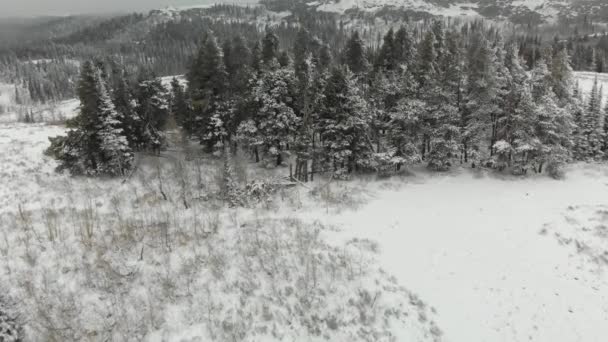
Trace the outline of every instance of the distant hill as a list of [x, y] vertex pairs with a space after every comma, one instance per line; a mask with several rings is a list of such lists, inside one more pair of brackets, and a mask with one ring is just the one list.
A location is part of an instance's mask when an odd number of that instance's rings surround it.
[[477, 16], [490, 19], [509, 20], [515, 23], [531, 23], [536, 24], [544, 22], [555, 22], [561, 18], [569, 20], [592, 20], [596, 22], [608, 22], [608, 1], [604, 0], [262, 0], [262, 2], [271, 7], [285, 9], [291, 6], [304, 5], [319, 11], [342, 13], [355, 10], [359, 10], [371, 12], [380, 10], [387, 7], [401, 9], [416, 12], [422, 12], [437, 15], [456, 17], [461, 16]]

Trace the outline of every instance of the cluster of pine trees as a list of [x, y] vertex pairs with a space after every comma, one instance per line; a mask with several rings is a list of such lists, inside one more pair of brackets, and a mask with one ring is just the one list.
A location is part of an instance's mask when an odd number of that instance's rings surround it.
[[555, 174], [563, 164], [575, 159], [600, 158], [606, 149], [606, 135], [598, 89], [586, 104], [574, 81], [569, 56], [564, 46], [544, 49], [530, 70], [525, 66], [515, 44], [505, 44], [499, 33], [480, 24], [465, 25], [461, 31], [446, 30], [442, 21], [435, 21], [423, 32], [412, 32], [405, 27], [387, 32], [380, 50], [371, 54], [356, 31], [338, 56], [331, 56], [320, 42], [305, 30], [301, 30], [291, 50], [280, 51], [276, 35], [271, 31], [249, 51], [239, 38], [218, 43], [213, 34], [207, 34], [199, 53], [188, 74], [189, 88], [183, 104], [184, 127], [208, 147], [234, 142], [251, 151], [257, 161], [265, 159], [281, 164], [287, 150], [298, 156], [298, 169], [331, 170], [342, 175], [357, 170], [395, 170], [407, 163], [424, 162], [433, 170], [447, 170], [455, 163], [469, 163], [510, 170], [516, 173], [541, 172], [545, 166]]
[[[269, 28], [261, 41], [249, 41], [241, 36], [218, 37], [211, 32], [204, 33], [198, 53], [189, 67], [187, 88], [174, 81], [172, 85], [171, 109], [148, 117], [130, 109], [104, 110], [104, 77], [99, 72], [83, 70], [83, 80], [90, 72], [95, 96], [90, 109], [85, 102], [76, 134], [91, 136], [89, 127], [95, 127], [97, 141], [112, 132], [128, 141], [118, 144], [114, 138], [110, 147], [92, 162], [83, 157], [73, 164], [83, 173], [90, 169], [104, 174], [102, 165], [112, 165], [109, 169], [122, 171], [131, 163], [133, 151], [159, 139], [145, 137], [141, 127], [153, 127], [157, 137], [170, 112], [188, 137], [198, 140], [209, 151], [238, 147], [266, 166], [285, 164], [292, 155], [296, 161], [296, 176], [305, 180], [311, 172], [333, 172], [340, 177], [356, 171], [393, 172], [408, 164], [425, 163], [431, 170], [444, 171], [456, 164], [482, 165], [519, 174], [548, 171], [557, 176], [562, 165], [573, 160], [601, 159], [608, 150], [608, 143], [600, 90], [596, 87], [588, 100], [584, 99], [575, 82], [567, 48], [557, 45], [544, 49], [531, 68], [523, 62], [516, 42], [506, 44], [498, 31], [479, 22], [463, 25], [459, 30], [446, 28], [443, 21], [437, 20], [422, 28], [389, 30], [379, 49], [370, 50], [355, 31], [337, 54], [321, 39], [302, 28], [298, 33], [291, 48], [280, 49], [278, 36]], [[50, 148], [64, 161], [73, 158], [71, 145], [63, 137]], [[156, 96], [142, 91], [136, 101], [141, 107]], [[100, 142], [85, 155], [106, 147]], [[107, 97], [122, 93], [115, 88]], [[82, 144], [83, 139], [78, 136], [74, 139]]]
[[169, 116], [168, 95], [159, 78], [146, 79], [142, 77], [135, 87], [130, 85], [124, 71], [116, 66], [108, 73], [108, 67], [101, 63], [85, 62], [82, 67], [77, 91], [81, 104], [79, 114], [68, 122], [69, 131], [66, 136], [50, 137], [51, 145], [45, 152], [59, 161], [58, 171], [68, 170], [74, 175], [101, 175], [116, 176], [125, 174], [133, 167], [134, 152], [144, 150], [159, 150], [164, 143], [164, 136], [162, 132]]

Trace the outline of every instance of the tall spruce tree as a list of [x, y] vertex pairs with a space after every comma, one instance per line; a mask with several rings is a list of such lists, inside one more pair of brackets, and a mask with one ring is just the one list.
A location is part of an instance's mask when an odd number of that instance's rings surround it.
[[153, 78], [140, 80], [136, 92], [137, 105], [136, 110], [141, 120], [139, 134], [141, 142], [141, 148], [152, 150], [158, 152], [165, 143], [166, 139], [164, 132], [169, 118], [169, 94], [159, 78]]
[[370, 121], [369, 108], [358, 87], [353, 74], [338, 68], [334, 68], [327, 82], [324, 93], [323, 106], [318, 123], [317, 131], [319, 132], [327, 163], [340, 176], [360, 168], [371, 168], [371, 155], [373, 151], [367, 130]]
[[603, 152], [602, 151], [604, 143], [603, 134], [604, 136], [604, 119], [602, 114], [601, 101], [601, 92], [597, 78], [596, 76], [581, 122], [581, 127], [580, 129], [582, 136], [579, 147], [580, 152], [583, 159], [597, 159], [603, 157]]
[[276, 35], [271, 29], [267, 29], [266, 34], [262, 41], [262, 60], [265, 65], [270, 65], [273, 61], [278, 60], [279, 56], [279, 39]]
[[200, 140], [209, 150], [219, 141], [211, 134], [216, 128], [216, 123], [212, 120], [217, 111], [221, 103], [225, 99], [228, 87], [228, 76], [221, 51], [214, 36], [207, 33], [204, 39], [200, 49], [187, 75], [188, 83], [188, 89], [191, 97], [194, 122], [194, 129]]
[[253, 148], [256, 154], [256, 159], [260, 159], [258, 155], [261, 148], [265, 154], [274, 161], [276, 165], [280, 165], [283, 161], [282, 151], [286, 150], [292, 142], [299, 127], [301, 120], [296, 114], [295, 92], [296, 88], [295, 76], [292, 70], [287, 68], [280, 68], [276, 65], [264, 71], [257, 80], [253, 87], [251, 95], [253, 101], [256, 105], [256, 111], [251, 119], [242, 123], [239, 128], [239, 136], [241, 141]]
[[71, 121], [67, 136], [61, 136], [50, 139], [51, 145], [45, 153], [52, 156], [59, 161], [58, 171], [68, 170], [74, 175], [104, 175], [115, 176], [123, 174], [132, 167], [134, 155], [123, 130], [123, 117], [116, 109], [107, 89], [106, 81], [102, 76], [102, 72], [90, 62], [84, 62], [78, 89], [81, 102], [80, 112], [75, 119]]
[[108, 92], [105, 82], [99, 72], [96, 79], [96, 85], [99, 98], [97, 112], [99, 122], [99, 126], [96, 132], [99, 140], [100, 148], [99, 154], [100, 158], [97, 169], [95, 173], [113, 176], [123, 175], [131, 168], [134, 160], [134, 155], [127, 138], [123, 129], [124, 116], [117, 111]]
[[368, 63], [366, 55], [364, 43], [360, 37], [359, 32], [355, 31], [352, 35], [347, 42], [345, 49], [343, 54], [345, 63], [350, 69], [353, 73], [358, 74], [364, 73], [368, 67]]

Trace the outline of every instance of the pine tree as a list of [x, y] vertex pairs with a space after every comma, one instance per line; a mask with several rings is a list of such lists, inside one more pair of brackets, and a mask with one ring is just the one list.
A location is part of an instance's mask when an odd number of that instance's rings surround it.
[[361, 95], [353, 75], [338, 68], [334, 68], [328, 80], [323, 101], [323, 108], [318, 123], [317, 131], [319, 132], [327, 163], [332, 166], [337, 175], [343, 175], [351, 172], [359, 167], [364, 168], [372, 168], [371, 155], [373, 151], [367, 130], [370, 120], [368, 104]]
[[108, 92], [106, 84], [100, 70], [95, 67], [89, 61], [83, 65], [79, 87], [79, 92], [81, 103], [80, 113], [70, 124], [71, 129], [66, 136], [50, 138], [51, 145], [45, 153], [54, 157], [60, 162], [57, 171], [68, 170], [74, 175], [105, 175], [116, 176], [122, 174], [132, 167], [133, 153], [122, 128], [124, 120], [121, 115], [116, 109]]
[[412, 38], [407, 30], [405, 26], [401, 26], [399, 30], [396, 32], [394, 42], [394, 58], [398, 64], [407, 66], [409, 69], [412, 64], [415, 58], [416, 54], [415, 46]]
[[398, 61], [396, 57], [395, 46], [395, 41], [394, 32], [391, 27], [384, 37], [383, 44], [376, 59], [375, 66], [374, 64], [376, 70], [389, 71], [395, 70], [397, 67]]
[[571, 102], [574, 83], [574, 79], [573, 70], [571, 66], [570, 58], [566, 49], [562, 48], [553, 59], [551, 74], [553, 82], [553, 89], [560, 102], [567, 103]]
[[538, 143], [535, 130], [536, 114], [536, 108], [532, 97], [530, 77], [523, 67], [516, 46], [510, 46], [507, 50], [505, 65], [510, 74], [507, 80], [507, 91], [504, 103], [504, 115], [500, 118], [496, 141], [493, 146], [498, 169], [503, 169], [514, 166], [513, 172], [520, 174], [527, 172], [532, 151], [534, 151]]
[[279, 40], [275, 33], [268, 28], [266, 34], [262, 41], [262, 60], [265, 65], [270, 65], [273, 61], [278, 60], [279, 56]]
[[193, 119], [192, 114], [192, 109], [191, 109], [185, 94], [184, 88], [176, 77], [174, 77], [171, 82], [171, 93], [172, 97], [171, 108], [171, 112], [177, 123], [188, 135], [192, 134]]
[[419, 45], [418, 50], [416, 74], [421, 88], [424, 87], [425, 83], [436, 78], [436, 70], [437, 54], [435, 47], [437, 43], [433, 31], [428, 31]]
[[572, 101], [570, 107], [570, 112], [572, 113], [574, 125], [573, 134], [574, 147], [573, 152], [574, 158], [577, 160], [585, 160], [587, 157], [587, 138], [584, 133], [585, 107], [584, 102], [578, 81], [577, 81], [573, 91]]
[[604, 117], [603, 115], [604, 120], [603, 124], [604, 132], [603, 139], [604, 137], [604, 149], [603, 147], [604, 156], [608, 156], [608, 101], [606, 101], [606, 105], [604, 109]]
[[215, 135], [210, 132], [215, 130], [215, 123], [211, 121], [213, 117], [218, 110], [218, 106], [225, 100], [226, 94], [228, 87], [228, 74], [224, 64], [224, 60], [215, 38], [208, 34], [205, 38], [197, 56], [187, 75], [188, 81], [188, 88], [192, 104], [194, 123], [194, 130], [199, 137], [201, 143], [205, 144], [208, 150], [211, 150], [218, 140], [208, 138]]
[[229, 77], [228, 79], [229, 89], [232, 96], [241, 96], [247, 89], [251, 71], [250, 63], [252, 58], [250, 49], [248, 48], [244, 39], [242, 36], [236, 36], [232, 41], [229, 55], [224, 54], [224, 63]]
[[543, 166], [546, 165], [549, 172], [552, 176], [556, 177], [560, 176], [561, 167], [570, 160], [572, 143], [571, 136], [571, 132], [573, 125], [570, 113], [557, 105], [557, 100], [553, 92], [548, 92], [537, 101], [537, 112], [536, 133], [540, 142], [538, 148], [537, 146], [535, 159], [538, 165], [538, 172], [543, 172]]
[[295, 40], [293, 45], [294, 63], [294, 70], [296, 75], [299, 79], [306, 78], [306, 72], [308, 68], [307, 60], [311, 52], [309, 47], [311, 38], [309, 33], [306, 29], [301, 28], [298, 32]]
[[[454, 36], [450, 33], [449, 47], [444, 45], [442, 37], [440, 43], [435, 46], [441, 52], [437, 54], [437, 80], [426, 81], [421, 94], [426, 103], [427, 111], [426, 115], [429, 132], [427, 137], [428, 167], [433, 170], [440, 171], [448, 170], [451, 166], [460, 149], [459, 104], [461, 76], [462, 71], [460, 63], [461, 55]], [[445, 36], [441, 25], [434, 25], [435, 35]]]
[[279, 55], [278, 62], [280, 66], [280, 67], [284, 68], [289, 67], [291, 63], [291, 59], [287, 51], [282, 51]]
[[355, 31], [348, 41], [345, 48], [344, 53], [345, 64], [349, 67], [352, 72], [356, 74], [360, 74], [366, 71], [368, 67], [368, 63], [365, 52], [364, 44], [362, 40], [359, 35], [359, 31]]
[[536, 104], [535, 126], [538, 142], [535, 148], [533, 159], [537, 166], [537, 171], [542, 172], [545, 164], [552, 176], [559, 176], [559, 171], [562, 165], [568, 161], [571, 157], [571, 150], [573, 143], [571, 131], [574, 127], [572, 116], [566, 109], [559, 106], [557, 98], [553, 90], [553, 80], [548, 68], [546, 61], [549, 57], [547, 55], [538, 59], [535, 67], [532, 72], [532, 96]]
[[587, 106], [582, 116], [580, 132], [581, 130], [582, 139], [579, 143], [579, 150], [582, 158], [587, 159], [597, 159], [603, 157], [603, 152], [602, 151], [604, 143], [604, 126], [603, 128], [604, 121], [601, 108], [601, 94], [597, 78], [596, 78], [588, 100]]
[[141, 80], [137, 88], [137, 105], [136, 110], [141, 120], [141, 124], [139, 130], [139, 134], [141, 142], [141, 148], [154, 150], [158, 152], [165, 143], [166, 138], [164, 132], [169, 116], [169, 94], [159, 78], [154, 78], [150, 80]]
[[465, 104], [461, 119], [463, 131], [463, 154], [464, 162], [480, 160], [483, 156], [483, 142], [492, 141], [493, 125], [500, 110], [498, 106], [500, 101], [499, 96], [500, 85], [498, 82], [496, 54], [483, 34], [478, 32], [473, 35], [467, 58], [467, 84]]
[[251, 52], [251, 58], [250, 62], [251, 68], [254, 72], [259, 73], [261, 69], [262, 63], [262, 51], [259, 42], [256, 42]]
[[115, 82], [115, 87], [112, 93], [112, 98], [117, 111], [120, 115], [121, 127], [129, 142], [129, 146], [133, 149], [139, 149], [143, 142], [139, 133], [141, 132], [142, 121], [134, 107], [134, 99], [130, 87], [127, 82], [125, 72], [120, 69], [116, 69], [114, 76]]
[[97, 84], [99, 96], [98, 113], [99, 121], [100, 125], [97, 132], [100, 142], [100, 162], [95, 173], [113, 176], [122, 175], [132, 167], [134, 156], [122, 127], [124, 120], [117, 111], [108, 93], [105, 82], [102, 78], [101, 73], [97, 75]]
[[225, 93], [227, 86], [227, 74], [222, 55], [214, 36], [207, 34], [204, 39], [197, 55], [187, 75], [188, 87], [193, 101], [196, 108], [205, 107], [206, 103], [212, 98], [217, 96], [221, 96]]
[[295, 75], [291, 69], [281, 68], [275, 65], [260, 75], [252, 90], [252, 97], [257, 106], [256, 111], [252, 118], [242, 123], [239, 129], [240, 140], [247, 144], [259, 153], [259, 148], [264, 148], [264, 152], [279, 165], [283, 162], [283, 156], [281, 151], [286, 150], [293, 139], [301, 122], [295, 112]]

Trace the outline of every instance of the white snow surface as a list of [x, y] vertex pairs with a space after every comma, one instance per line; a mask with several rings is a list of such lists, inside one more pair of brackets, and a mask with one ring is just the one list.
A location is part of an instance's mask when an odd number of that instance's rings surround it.
[[[393, 189], [378, 189], [379, 184], [373, 185], [372, 201], [360, 209], [335, 215], [316, 214], [318, 220], [331, 222], [343, 230], [334, 237], [340, 240], [356, 237], [369, 238], [379, 242], [381, 264], [392, 274], [436, 308], [438, 313], [437, 322], [444, 333], [444, 341], [586, 341], [605, 341], [608, 331], [608, 242], [607, 235], [608, 215], [600, 215], [595, 212], [606, 212], [608, 201], [608, 170], [605, 166], [577, 165], [569, 171], [567, 179], [560, 181], [543, 178], [520, 179], [466, 171], [445, 175], [419, 174]], [[595, 220], [594, 231], [585, 233], [584, 225]], [[584, 233], [583, 245], [569, 239]], [[565, 239], [554, 239], [555, 231]]]

